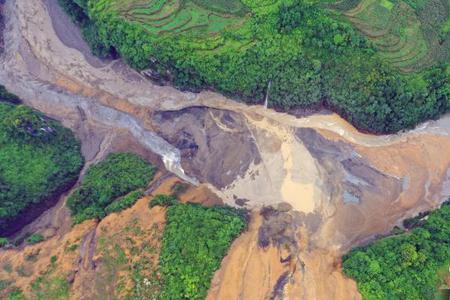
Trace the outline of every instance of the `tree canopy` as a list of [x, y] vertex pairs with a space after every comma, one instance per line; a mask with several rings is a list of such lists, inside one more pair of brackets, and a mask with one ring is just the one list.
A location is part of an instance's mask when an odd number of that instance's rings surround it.
[[358, 284], [358, 288], [364, 299], [434, 299], [440, 282], [438, 270], [443, 267], [447, 270], [450, 265], [450, 205], [444, 205], [443, 207], [429, 214], [422, 226], [405, 233], [381, 239], [365, 247], [354, 249], [343, 258], [343, 267], [346, 275], [356, 280]]
[[76, 189], [68, 199], [67, 204], [71, 210], [75, 223], [81, 222], [87, 219], [96, 218], [103, 218], [107, 213], [116, 212], [132, 205], [142, 194], [135, 190], [143, 188], [150, 182], [153, 177], [155, 172], [155, 168], [140, 157], [131, 153], [126, 153], [119, 152], [109, 154], [106, 159], [90, 167], [87, 172], [82, 181], [81, 186]]
[[[140, 70], [151, 68], [156, 79], [171, 82], [179, 88], [197, 91], [203, 89], [215, 89], [227, 95], [252, 103], [262, 103], [270, 85], [269, 106], [285, 109], [325, 106], [341, 114], [360, 129], [381, 133], [395, 132], [402, 129], [409, 128], [424, 120], [437, 117], [450, 108], [450, 87], [447, 60], [442, 60], [416, 72], [403, 72], [388, 62], [370, 40], [359, 32], [335, 10], [324, 9], [321, 2], [304, 0], [298, 1], [283, 0], [269, 1], [231, 0], [227, 2], [183, 0], [171, 1], [153, 1], [143, 4], [135, 0], [120, 1], [116, 0], [59, 0], [74, 15], [81, 14], [94, 33], [87, 35], [88, 41], [95, 40], [94, 53], [98, 52], [99, 47], [111, 53], [118, 53], [133, 67]], [[225, 5], [229, 11], [227, 15], [223, 13]], [[79, 9], [71, 9], [75, 5]]]
[[[42, 114], [23, 105], [15, 105], [5, 102], [0, 102], [0, 236], [4, 236], [20, 228], [20, 224], [24, 225], [32, 220], [31, 216], [46, 209], [49, 204], [46, 202], [56, 197], [69, 188], [76, 180], [83, 163], [83, 159], [80, 150], [80, 144], [69, 129], [62, 127], [60, 123], [50, 119]], [[14, 99], [8, 102], [20, 103], [17, 97], [8, 95], [8, 99]], [[22, 217], [27, 212], [28, 218]], [[1, 93], [5, 95], [6, 90]]]

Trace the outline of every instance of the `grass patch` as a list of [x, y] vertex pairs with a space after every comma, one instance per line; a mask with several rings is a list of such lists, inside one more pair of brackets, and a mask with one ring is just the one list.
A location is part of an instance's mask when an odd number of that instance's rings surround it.
[[31, 245], [39, 243], [45, 240], [43, 236], [40, 234], [33, 234], [26, 239], [26, 243]]
[[380, 3], [382, 6], [389, 10], [392, 10], [393, 6], [394, 8], [394, 3], [388, 0], [381, 0]]
[[6, 299], [7, 300], [27, 300], [23, 294], [22, 290], [19, 288], [14, 288], [9, 294]]
[[76, 250], [77, 248], [78, 250], [78, 244], [74, 243], [75, 244], [72, 244], [66, 247], [65, 250], [67, 252], [75, 252]]
[[68, 299], [69, 295], [70, 287], [66, 279], [61, 277], [48, 278], [47, 276], [41, 276], [32, 283], [31, 287], [34, 294], [33, 299], [40, 300], [49, 300], [47, 299], [57, 300]]
[[100, 237], [98, 251], [102, 254], [103, 262], [97, 274], [95, 282], [96, 297], [101, 298], [124, 299], [160, 299], [161, 284], [157, 272], [157, 257], [162, 230], [158, 224], [154, 224], [149, 230], [144, 230], [137, 220], [131, 220], [121, 231]]

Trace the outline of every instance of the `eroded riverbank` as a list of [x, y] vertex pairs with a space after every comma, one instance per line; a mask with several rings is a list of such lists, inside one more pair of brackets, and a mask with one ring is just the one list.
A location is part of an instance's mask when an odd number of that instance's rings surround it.
[[[375, 136], [360, 133], [335, 114], [317, 115], [301, 118], [265, 109], [261, 106], [246, 106], [210, 92], [192, 94], [154, 85], [119, 61], [98, 64], [90, 62], [78, 49], [71, 48], [60, 40], [54, 26], [62, 26], [60, 22], [52, 22], [50, 5], [55, 5], [56, 1], [37, 1], [15, 0], [6, 3], [6, 48], [0, 68], [0, 82], [30, 105], [59, 120], [72, 129], [82, 141], [84, 154], [88, 160], [96, 159], [106, 149], [143, 149], [154, 154], [168, 170], [193, 183], [199, 182], [211, 188], [228, 204], [245, 203], [250, 209], [285, 202], [291, 204], [297, 247], [290, 249], [291, 261], [282, 263], [279, 258], [287, 256], [277, 247], [264, 250], [257, 245], [260, 218], [256, 217], [249, 231], [236, 241], [216, 278], [210, 295], [211, 299], [263, 299], [272, 295], [280, 277], [288, 271], [289, 281], [282, 285], [281, 292], [290, 299], [354, 299], [359, 297], [354, 282], [345, 278], [339, 269], [340, 256], [351, 247], [363, 243], [377, 235], [387, 233], [403, 219], [423, 210], [434, 208], [450, 194], [448, 190], [450, 158], [450, 116], [424, 124], [415, 130], [395, 135]], [[255, 287], [247, 283], [265, 281], [255, 295]], [[240, 280], [234, 280], [238, 273]]]

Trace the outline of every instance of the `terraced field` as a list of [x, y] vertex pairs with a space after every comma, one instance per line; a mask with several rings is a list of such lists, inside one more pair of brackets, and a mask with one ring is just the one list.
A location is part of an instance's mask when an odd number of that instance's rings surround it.
[[[407, 73], [420, 71], [440, 62], [446, 62], [450, 57], [450, 37], [449, 0], [345, 0], [339, 1], [321, 0], [325, 6], [343, 15], [356, 28], [372, 41], [383, 59], [401, 71]], [[237, 51], [251, 47], [255, 38], [251, 28], [252, 16], [262, 9], [267, 11], [278, 6], [280, 1], [276, 0], [248, 1], [230, 0], [216, 0], [212, 1], [202, 0], [94, 0], [97, 4], [122, 17], [133, 24], [137, 24], [150, 35], [158, 38], [176, 35], [188, 37], [191, 50], [215, 53], [230, 50]]]
[[[120, 56], [131, 66], [160, 84], [171, 84], [179, 89], [192, 91], [213, 90], [248, 103], [257, 103], [286, 110], [297, 108], [325, 106], [343, 115], [361, 129], [378, 132], [393, 132], [416, 125], [420, 121], [434, 118], [450, 109], [447, 90], [449, 82], [440, 63], [448, 63], [450, 56], [449, 0], [316, 0], [64, 0], [59, 0], [66, 11], [83, 26], [83, 32], [94, 53], [104, 56]], [[415, 73], [409, 77], [404, 73]]]
[[446, 62], [450, 56], [450, 33], [449, 4], [448, 0], [409, 0], [405, 1], [377, 0], [363, 0], [359, 2], [351, 0], [325, 4], [331, 8], [339, 11], [361, 32], [373, 42], [382, 58], [403, 72], [411, 72], [420, 71], [437, 63]]
[[[224, 0], [206, 1], [208, 0], [129, 0], [125, 1], [115, 0], [108, 2], [108, 9], [117, 13], [132, 23], [140, 25], [147, 32], [151, 35], [162, 37], [166, 35], [177, 35], [189, 37], [192, 49], [203, 51], [216, 51], [225, 46], [239, 49], [251, 43], [251, 37], [249, 27], [245, 26], [251, 10], [241, 2], [237, 0], [228, 1]], [[234, 39], [224, 37], [225, 32], [233, 32]]]

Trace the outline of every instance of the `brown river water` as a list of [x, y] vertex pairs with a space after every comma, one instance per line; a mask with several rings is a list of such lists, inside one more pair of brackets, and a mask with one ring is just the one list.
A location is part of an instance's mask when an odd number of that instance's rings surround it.
[[[405, 218], [436, 207], [450, 196], [450, 115], [422, 124], [413, 130], [393, 135], [378, 136], [361, 133], [336, 114], [316, 114], [301, 118], [257, 106], [245, 105], [211, 92], [196, 94], [155, 85], [119, 61], [103, 62], [91, 56], [78, 31], [62, 13], [54, 0], [7, 0], [5, 6], [6, 26], [5, 35], [6, 49], [1, 58], [0, 82], [23, 99], [25, 103], [61, 121], [75, 132], [82, 142], [82, 150], [88, 162], [92, 163], [111, 151], [126, 150], [142, 153], [184, 180], [212, 191], [229, 205], [244, 204], [254, 211], [249, 230], [236, 240], [214, 279], [207, 299], [360, 299], [355, 283], [341, 274], [340, 257], [352, 247], [366, 243], [377, 236], [386, 234]], [[286, 224], [284, 233], [293, 241], [287, 246], [273, 246], [263, 249], [257, 245], [259, 227], [265, 224]], [[59, 239], [70, 232], [70, 226], [62, 225], [68, 219], [66, 210], [62, 218], [58, 213], [46, 217], [59, 231]], [[257, 213], [258, 207], [288, 203], [279, 215], [265, 218]], [[57, 206], [60, 212], [65, 210], [63, 200]], [[19, 254], [13, 251], [0, 257]]]

